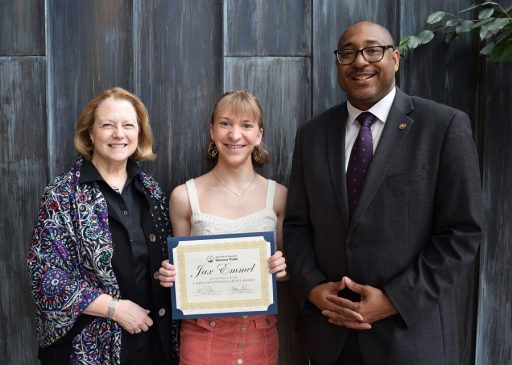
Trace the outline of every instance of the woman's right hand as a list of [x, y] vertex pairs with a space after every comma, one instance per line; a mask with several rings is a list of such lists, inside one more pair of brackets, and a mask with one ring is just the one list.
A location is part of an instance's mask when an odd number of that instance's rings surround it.
[[159, 270], [159, 277], [160, 285], [168, 288], [173, 286], [176, 279], [176, 271], [175, 266], [171, 264], [168, 260], [164, 260], [161, 265], [162, 265]]
[[146, 332], [153, 324], [153, 320], [149, 316], [149, 311], [141, 307], [137, 304], [129, 300], [119, 300], [112, 318], [115, 321], [124, 329], [128, 332], [132, 334], [136, 334], [142, 331]]

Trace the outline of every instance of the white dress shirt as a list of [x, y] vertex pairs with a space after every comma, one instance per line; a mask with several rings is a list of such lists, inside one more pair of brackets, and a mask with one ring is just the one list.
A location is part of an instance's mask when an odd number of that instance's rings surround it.
[[[393, 89], [383, 98], [369, 109], [368, 111], [377, 117], [371, 128], [373, 143], [373, 152], [375, 153], [378, 144], [393, 102], [396, 93], [396, 89], [394, 86]], [[356, 108], [347, 101], [348, 117], [346, 126], [345, 149], [345, 171], [347, 168], [352, 148], [359, 132], [360, 126], [359, 122], [356, 122], [356, 119], [363, 111]]]

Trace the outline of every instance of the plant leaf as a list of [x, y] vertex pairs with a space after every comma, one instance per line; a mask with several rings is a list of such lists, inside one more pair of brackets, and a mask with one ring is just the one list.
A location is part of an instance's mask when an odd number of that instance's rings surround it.
[[485, 55], [486, 55], [490, 54], [494, 47], [495, 47], [495, 43], [491, 42], [484, 47], [480, 50], [480, 54]]
[[481, 40], [483, 41], [484, 40], [490, 36], [489, 31], [487, 26], [482, 26], [479, 33], [480, 39]]
[[486, 6], [492, 5], [493, 6], [499, 6], [501, 5], [497, 2], [488, 1], [488, 2], [481, 3], [480, 5], [481, 7]]
[[408, 40], [410, 37], [411, 36], [406, 36], [402, 38], [401, 38], [399, 43], [399, 47], [400, 46], [407, 44]]
[[421, 45], [425, 44], [429, 42], [434, 38], [434, 34], [432, 31], [428, 30], [424, 30], [416, 36], [418, 39], [419, 45]]
[[478, 18], [481, 19], [481, 20], [490, 18], [494, 12], [494, 10], [495, 10], [493, 6], [482, 6], [478, 15]]
[[460, 19], [450, 19], [452, 20], [448, 20], [445, 24], [446, 27], [452, 27], [462, 22], [461, 21]]
[[411, 49], [409, 46], [409, 42], [411, 37], [414, 37], [412, 36], [405, 36], [405, 37], [401, 39], [399, 43], [398, 50], [401, 56], [405, 56]]
[[434, 24], [441, 21], [445, 16], [447, 14], [443, 11], [436, 11], [428, 16], [427, 20], [427, 24]]
[[476, 22], [472, 25], [471, 30], [477, 29], [493, 21], [495, 19], [493, 18], [489, 18], [479, 21]]
[[497, 18], [487, 24], [488, 31], [494, 32], [502, 29], [509, 24], [510, 20], [507, 18]]
[[475, 4], [470, 7], [462, 10], [457, 13], [462, 13], [467, 12], [480, 7], [483, 4]]
[[420, 43], [419, 39], [415, 36], [410, 36], [408, 40], [407, 41], [407, 46], [409, 49], [413, 49], [418, 47], [420, 44]]
[[504, 41], [508, 38], [509, 39], [507, 40], [512, 42], [512, 23], [502, 29], [502, 31], [498, 37], [497, 36], [496, 43], [498, 43]]
[[459, 13], [467, 12], [480, 7], [489, 6], [495, 6], [499, 7], [500, 5], [500, 4], [496, 2], [492, 2], [488, 1], [490, 2], [486, 2], [479, 4], [475, 4], [470, 7], [465, 9], [458, 12]]
[[499, 63], [507, 61], [512, 60], [512, 43], [510, 42], [503, 42], [496, 44], [494, 48], [492, 50], [489, 56], [490, 61], [492, 62]]
[[459, 35], [455, 32], [450, 32], [446, 34], [445, 38], [445, 42], [448, 43], [449, 43], [459, 38]]
[[468, 32], [470, 31], [473, 24], [473, 22], [468, 20], [465, 20], [459, 24], [455, 29], [456, 33], [461, 33]]
[[407, 55], [407, 54], [409, 50], [407, 46], [401, 44], [400, 46], [399, 44], [398, 50], [400, 54], [402, 57]]

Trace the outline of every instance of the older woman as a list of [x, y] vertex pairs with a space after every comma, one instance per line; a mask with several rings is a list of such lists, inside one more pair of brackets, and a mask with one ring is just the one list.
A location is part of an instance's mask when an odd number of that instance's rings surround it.
[[40, 344], [39, 357], [43, 364], [173, 364], [177, 362], [177, 324], [170, 319], [169, 291], [159, 285], [158, 272], [161, 261], [167, 257], [166, 238], [171, 232], [167, 217], [168, 207], [163, 193], [153, 178], [142, 171], [137, 161], [154, 159], [155, 155], [152, 151], [153, 140], [146, 108], [138, 97], [123, 89], [116, 87], [102, 92], [85, 107], [76, 126], [74, 141], [80, 156], [70, 171], [54, 180], [44, 191], [27, 260], [31, 281], [32, 292], [36, 305], [36, 324]]

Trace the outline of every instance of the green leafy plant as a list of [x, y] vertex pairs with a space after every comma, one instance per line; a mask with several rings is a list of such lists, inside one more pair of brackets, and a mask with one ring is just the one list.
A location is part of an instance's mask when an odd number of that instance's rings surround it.
[[[427, 19], [427, 24], [434, 26], [433, 29], [426, 29], [422, 31], [417, 35], [406, 36], [401, 39], [398, 49], [404, 57], [408, 51], [428, 43], [434, 38], [435, 33], [443, 33], [446, 44], [452, 42], [458, 39], [463, 33], [474, 32], [479, 32], [479, 37], [484, 46], [480, 49], [480, 54], [487, 56], [491, 62], [501, 63], [512, 60], [512, 7], [506, 9], [497, 2], [484, 2], [459, 11], [455, 15], [442, 11], [437, 11], [429, 15]], [[469, 19], [462, 17], [473, 11], [478, 14], [478, 19]], [[447, 18], [443, 25], [441, 22]]]

